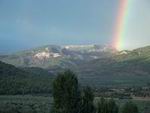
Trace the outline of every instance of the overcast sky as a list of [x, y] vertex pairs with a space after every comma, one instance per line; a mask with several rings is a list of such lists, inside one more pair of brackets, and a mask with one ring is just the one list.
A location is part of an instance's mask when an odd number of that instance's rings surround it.
[[[111, 44], [112, 38], [113, 38], [117, 15], [118, 12], [119, 0], [0, 0], [0, 53], [7, 53], [39, 46], [50, 44], [56, 44], [61, 45], [68, 44], [66, 45], [75, 44]], [[150, 0], [133, 0], [132, 4], [130, 4], [130, 11], [128, 12], [129, 20], [127, 24], [126, 33], [125, 37], [123, 39], [123, 44], [125, 49], [131, 49], [143, 46], [150, 45]]]

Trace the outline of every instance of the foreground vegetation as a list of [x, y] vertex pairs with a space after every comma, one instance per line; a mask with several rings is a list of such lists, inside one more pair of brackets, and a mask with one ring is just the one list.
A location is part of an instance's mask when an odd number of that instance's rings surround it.
[[[53, 103], [53, 98], [49, 96], [42, 96], [24, 95], [26, 96], [18, 95], [1, 95], [0, 98], [0, 113], [31, 113], [50, 113]], [[150, 101], [144, 100], [138, 100], [132, 99], [133, 102], [137, 105], [139, 109], [139, 113], [149, 113], [150, 107]], [[119, 107], [120, 108], [119, 111], [120, 113], [122, 106], [127, 102], [131, 100], [126, 99], [114, 99]], [[96, 97], [94, 103], [96, 103], [100, 98], [101, 97]]]
[[[97, 93], [101, 93], [100, 92], [100, 90], [96, 93], [95, 94], [95, 90], [93, 90], [89, 87], [82, 87], [78, 84], [78, 80], [75, 74], [69, 70], [62, 73], [58, 74], [53, 83], [53, 94], [52, 92], [53, 98], [51, 95], [51, 91], [48, 96], [48, 93], [44, 93], [40, 94], [41, 90], [42, 90], [45, 86], [39, 84], [38, 86], [42, 87], [41, 88], [38, 93], [30, 93], [32, 94], [28, 95], [25, 93], [21, 93], [21, 95], [20, 96], [15, 94], [14, 96], [4, 94], [6, 95], [4, 96], [0, 96], [0, 113], [145, 113], [149, 112], [150, 101], [141, 100], [137, 100], [133, 99], [131, 103], [131, 99], [123, 99], [119, 98], [111, 99], [112, 95], [107, 96], [105, 95], [97, 95]], [[15, 84], [10, 84], [10, 78], [7, 80], [9, 81], [7, 85], [6, 86], [6, 88], [8, 88], [7, 86], [12, 87], [12, 90], [17, 91], [12, 86]], [[0, 80], [2, 81], [6, 80], [8, 76], [1, 76], [4, 78]], [[16, 81], [17, 80], [12, 77], [11, 81], [13, 79], [15, 83]], [[105, 98], [101, 98], [98, 96], [105, 96]], [[24, 75], [25, 78], [21, 78], [22, 80], [26, 80], [26, 78]], [[45, 83], [42, 80], [41, 78], [41, 83]], [[23, 87], [18, 85], [18, 87], [23, 88]], [[23, 91], [27, 91], [24, 89], [20, 90]], [[39, 77], [39, 81], [40, 80], [40, 76], [36, 76]], [[27, 78], [27, 82], [29, 82], [28, 80]], [[23, 85], [26, 86], [26, 84]]]
[[[53, 86], [53, 94], [54, 102], [52, 108], [52, 113], [119, 113], [119, 107], [114, 100], [115, 99], [104, 99], [102, 96], [101, 99], [94, 103], [94, 95], [92, 90], [90, 87], [86, 87], [82, 89], [80, 89], [78, 82], [78, 80], [74, 73], [69, 70], [68, 70], [63, 73], [60, 73], [54, 81]], [[139, 113], [139, 111], [137, 105], [130, 101], [124, 104], [120, 112], [121, 113]]]

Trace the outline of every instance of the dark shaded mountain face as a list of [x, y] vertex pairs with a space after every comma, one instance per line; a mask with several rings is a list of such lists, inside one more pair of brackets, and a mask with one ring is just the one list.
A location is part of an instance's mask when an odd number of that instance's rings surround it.
[[19, 76], [25, 77], [25, 75], [29, 75], [30, 74], [22, 70], [15, 67], [15, 66], [4, 63], [0, 61], [0, 76], [3, 77], [12, 76], [21, 75]]
[[54, 75], [53, 75], [47, 71], [40, 68], [16, 68], [15, 66], [8, 64], [4, 63], [0, 61], [0, 95], [5, 94], [33, 94], [46, 93], [50, 93], [52, 89], [51, 85], [54, 77]]
[[[55, 73], [63, 70], [67, 68], [69, 68], [76, 72], [80, 81], [82, 85], [89, 85], [97, 87], [103, 86], [107, 87], [112, 86], [122, 87], [123, 86], [142, 86], [148, 84], [150, 80], [150, 46], [133, 50], [131, 51], [126, 50], [122, 51], [118, 51], [113, 48], [109, 46], [89, 45], [81, 45], [61, 46], [49, 45], [51, 46], [46, 46], [30, 50], [20, 52], [10, 55], [0, 56], [0, 60], [7, 63], [12, 64], [23, 69], [34, 72], [35, 74], [40, 73], [33, 68], [37, 67], [42, 68], [51, 73]], [[40, 76], [44, 74], [42, 70], [40, 74]]]

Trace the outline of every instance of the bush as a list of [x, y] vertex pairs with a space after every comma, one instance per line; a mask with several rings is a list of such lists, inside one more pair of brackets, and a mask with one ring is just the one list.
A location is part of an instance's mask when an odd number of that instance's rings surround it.
[[137, 107], [135, 103], [134, 105], [134, 103], [130, 101], [131, 102], [128, 102], [123, 106], [122, 113], [138, 113], [138, 107]]

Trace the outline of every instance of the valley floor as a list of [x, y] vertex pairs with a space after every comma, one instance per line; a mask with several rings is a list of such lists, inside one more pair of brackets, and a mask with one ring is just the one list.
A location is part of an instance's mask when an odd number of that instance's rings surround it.
[[[19, 112], [22, 113], [50, 113], [51, 110], [50, 109], [52, 105], [53, 98], [48, 96], [40, 96], [24, 95], [25, 96], [19, 95], [1, 95], [0, 98], [0, 112], [10, 113], [11, 110], [11, 113]], [[150, 112], [150, 98], [144, 98], [136, 97], [131, 100], [136, 103], [138, 105], [140, 112], [141, 113], [145, 113], [146, 111]], [[119, 99], [117, 98], [115, 99], [118, 104], [118, 105], [122, 106], [125, 102], [130, 101], [127, 99]], [[96, 97], [95, 99], [95, 103], [99, 98], [101, 97]]]

